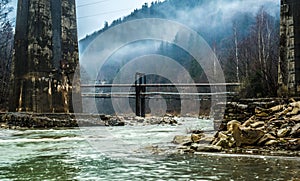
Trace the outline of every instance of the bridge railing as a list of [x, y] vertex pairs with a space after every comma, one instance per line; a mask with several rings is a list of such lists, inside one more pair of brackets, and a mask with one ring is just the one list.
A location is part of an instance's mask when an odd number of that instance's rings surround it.
[[[184, 99], [203, 100], [203, 97], [208, 100], [212, 96], [231, 96], [236, 95], [236, 91], [216, 92], [196, 92], [198, 93], [192, 92], [177, 92], [155, 91], [150, 91], [146, 88], [157, 88], [155, 89], [163, 88], [167, 88], [174, 87], [178, 88], [203, 87], [213, 87], [217, 88], [226, 86], [227, 87], [238, 87], [242, 84], [238, 83], [212, 83], [214, 84], [206, 83], [197, 83], [191, 84], [187, 83], [173, 84], [164, 83], [166, 84], [145, 84], [146, 80], [139, 78], [139, 81], [134, 84], [82, 84], [81, 87], [83, 88], [82, 93], [82, 98], [130, 98], [135, 99], [136, 113], [137, 116], [145, 116], [146, 99], [154, 98], [158, 99], [157, 95], [165, 97], [161, 99], [176, 99], [176, 96], [180, 96], [180, 99]], [[84, 92], [84, 88], [100, 88], [134, 88], [134, 90], [129, 91], [111, 92], [111, 89], [107, 92]]]

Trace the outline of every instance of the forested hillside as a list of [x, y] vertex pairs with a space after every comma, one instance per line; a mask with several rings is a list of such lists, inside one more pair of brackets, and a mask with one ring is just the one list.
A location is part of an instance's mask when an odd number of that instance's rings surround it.
[[[99, 35], [108, 29], [127, 21], [144, 18], [162, 18], [176, 21], [185, 25], [198, 32], [209, 44], [215, 52], [223, 67], [227, 82], [242, 82], [244, 86], [240, 94], [247, 97], [268, 96], [276, 95], [277, 85], [277, 69], [279, 38], [279, 3], [274, 1], [268, 1], [268, 0], [256, 2], [252, 1], [230, 0], [167, 0], [163, 2], [154, 2], [150, 4], [144, 4], [141, 9], [136, 9], [128, 16], [114, 20], [111, 24], [105, 23], [104, 28], [87, 36], [80, 41], [80, 51], [83, 52], [90, 42]], [[124, 64], [139, 55], [153, 53], [169, 56], [177, 61], [187, 69], [196, 82], [202, 82], [206, 80], [201, 68], [190, 55], [174, 45], [163, 42], [137, 42], [121, 50], [111, 57], [101, 69], [99, 79], [104, 79], [110, 82]]]

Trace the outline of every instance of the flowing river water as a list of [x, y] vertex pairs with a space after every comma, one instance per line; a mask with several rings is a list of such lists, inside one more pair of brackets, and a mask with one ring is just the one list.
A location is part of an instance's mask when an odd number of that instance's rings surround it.
[[0, 180], [300, 180], [300, 157], [286, 157], [243, 155], [208, 153], [203, 153], [195, 155], [185, 155], [175, 154], [171, 151], [160, 152], [159, 149], [175, 150], [171, 143], [173, 135], [186, 134], [187, 130], [193, 127], [204, 129], [212, 129], [211, 121], [205, 120], [189, 120], [178, 126], [168, 126], [157, 125], [114, 127], [101, 127], [46, 130], [0, 130]]

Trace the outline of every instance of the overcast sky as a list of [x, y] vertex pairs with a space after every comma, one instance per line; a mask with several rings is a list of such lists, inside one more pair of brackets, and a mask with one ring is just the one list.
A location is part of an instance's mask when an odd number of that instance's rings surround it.
[[[130, 14], [133, 10], [137, 8], [141, 8], [144, 3], [150, 3], [156, 0], [76, 0], [77, 10], [77, 14], [78, 22], [77, 20], [78, 30], [78, 39], [84, 38], [88, 34], [90, 34], [102, 28], [106, 20], [110, 24], [114, 20], [118, 18], [123, 17]], [[15, 8], [16, 9], [17, 0], [12, 0]], [[165, 1], [161, 0], [159, 1]]]
[[[108, 21], [109, 24], [114, 20], [118, 18], [123, 17], [130, 14], [133, 10], [137, 8], [141, 8], [145, 2], [150, 3], [156, 0], [76, 0], [77, 5], [78, 31], [78, 35], [79, 39], [83, 38], [86, 34], [90, 34], [99, 29], [103, 27], [105, 21]], [[85, 4], [87, 6], [81, 6]]]
[[[150, 5], [151, 2], [156, 0], [76, 0], [77, 12], [77, 16], [78, 22], [77, 20], [78, 30], [78, 38], [80, 39], [84, 38], [87, 34], [91, 34], [96, 31], [103, 27], [105, 20], [110, 24], [114, 20], [129, 15], [133, 10], [137, 8], [137, 9], [141, 8], [144, 3], [148, 3]], [[252, 2], [255, 0], [247, 0], [243, 1], [236, 1], [238, 3], [230, 3], [227, 5], [233, 7], [227, 9], [235, 9], [234, 5], [241, 5], [241, 2], [246, 6], [254, 6], [246, 2]], [[273, 0], [257, 0], [254, 2], [264, 2], [273, 1]], [[18, 0], [11, 0], [16, 10], [16, 5]], [[157, 0], [161, 2], [165, 0]], [[275, 0], [277, 2], [279, 3], [279, 0]]]

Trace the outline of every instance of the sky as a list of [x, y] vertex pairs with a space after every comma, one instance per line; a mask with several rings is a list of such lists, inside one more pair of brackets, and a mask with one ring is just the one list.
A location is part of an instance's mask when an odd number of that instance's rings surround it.
[[[77, 20], [78, 30], [78, 35], [79, 39], [83, 38], [86, 34], [90, 34], [97, 30], [101, 29], [106, 21], [110, 24], [114, 20], [125, 16], [130, 14], [133, 10], [137, 8], [141, 8], [144, 3], [150, 4], [153, 0], [76, 0], [77, 6], [77, 14], [78, 22]], [[164, 0], [159, 0], [162, 1]]]
[[[96, 31], [103, 27], [105, 20], [110, 24], [114, 20], [128, 15], [135, 9], [141, 8], [144, 3], [150, 3], [157, 0], [76, 0], [77, 11], [77, 15], [78, 37], [80, 39], [84, 38], [87, 34], [91, 34]], [[16, 11], [17, 0], [12, 0], [13, 5]], [[163, 0], [159, 0], [160, 2], [165, 1]], [[14, 14], [15, 17], [15, 11]]]
[[[75, 0], [76, 2], [78, 36], [79, 40], [85, 37], [86, 35], [91, 34], [96, 31], [101, 29], [104, 25], [106, 20], [109, 24], [114, 20], [129, 15], [135, 9], [140, 9], [145, 2], [149, 4], [154, 1], [165, 1], [163, 0]], [[225, 8], [235, 13], [235, 9], [240, 9], [242, 4], [248, 9], [252, 9], [248, 7], [260, 7], [254, 4], [260, 4], [256, 2], [261, 2], [275, 1], [279, 3], [279, 0], [244, 0], [242, 1], [237, 1], [234, 3], [221, 4], [222, 7], [227, 6], [232, 6]], [[12, 0], [13, 5], [16, 9], [17, 0]]]

